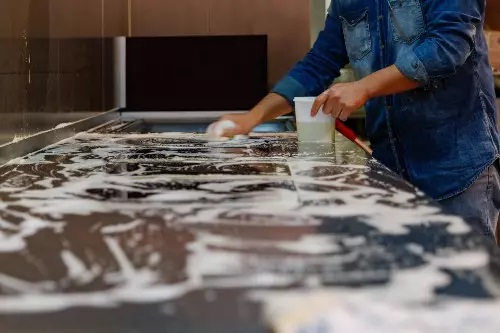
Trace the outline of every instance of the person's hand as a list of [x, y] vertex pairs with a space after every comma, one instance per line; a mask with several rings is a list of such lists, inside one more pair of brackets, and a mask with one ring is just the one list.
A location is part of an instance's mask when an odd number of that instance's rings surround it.
[[368, 90], [364, 85], [362, 81], [358, 81], [356, 82], [335, 84], [316, 98], [311, 111], [311, 116], [315, 116], [323, 105], [323, 113], [328, 114], [343, 121], [347, 120], [351, 113], [364, 106], [369, 98]]
[[248, 113], [238, 114], [231, 114], [225, 115], [217, 122], [224, 121], [232, 121], [236, 126], [231, 129], [225, 129], [221, 136], [226, 137], [232, 137], [238, 135], [247, 135], [251, 132], [253, 128], [259, 124], [259, 120], [252, 114], [249, 111]]

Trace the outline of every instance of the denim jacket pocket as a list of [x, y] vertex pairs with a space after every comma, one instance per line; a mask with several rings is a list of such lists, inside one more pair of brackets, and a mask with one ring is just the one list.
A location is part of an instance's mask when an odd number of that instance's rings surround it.
[[412, 44], [413, 43], [426, 32], [426, 27], [420, 0], [388, 0], [391, 14], [390, 18], [392, 29], [393, 38], [396, 42], [400, 42], [408, 44]]
[[348, 54], [351, 61], [361, 59], [371, 52], [372, 46], [371, 36], [368, 19], [368, 9], [363, 10], [365, 11], [346, 15], [340, 15], [342, 22], [343, 31]]
[[460, 103], [462, 103], [458, 98], [456, 102], [445, 101], [446, 90], [442, 90], [434, 92], [428, 92], [420, 88], [398, 95], [397, 105], [399, 106], [399, 110], [395, 110], [399, 124], [404, 124], [404, 128], [417, 127], [423, 130], [441, 128], [447, 124], [457, 122], [457, 119], [460, 119]]

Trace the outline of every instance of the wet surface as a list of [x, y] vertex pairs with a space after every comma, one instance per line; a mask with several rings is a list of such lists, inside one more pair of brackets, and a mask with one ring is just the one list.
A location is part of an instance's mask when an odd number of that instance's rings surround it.
[[[43, 112], [19, 112], [19, 107], [15, 107], [12, 111], [12, 113], [7, 113], [4, 108], [1, 110], [2, 114], [2, 121], [0, 124], [0, 145], [11, 143], [13, 141], [17, 141], [28, 136], [44, 131], [52, 129], [57, 126], [63, 124], [68, 124], [101, 114], [101, 112], [61, 112], [57, 113]], [[7, 91], [3, 89], [0, 93]], [[41, 90], [36, 93], [43, 93]], [[9, 80], [16, 82], [12, 78]], [[14, 89], [18, 89], [17, 87], [13, 87]], [[32, 86], [30, 89], [34, 89]], [[0, 94], [0, 100], [2, 97]], [[13, 107], [13, 105], [8, 106]]]
[[[446, 216], [423, 195], [341, 138], [333, 145], [299, 144], [292, 135], [255, 137], [241, 142], [207, 142], [201, 135], [174, 134], [124, 135], [83, 134], [0, 167], [0, 332], [267, 332], [270, 327], [279, 332], [329, 332], [317, 330], [317, 325], [345, 325], [351, 322], [368, 323], [373, 332], [411, 328], [418, 332], [467, 328], [468, 323], [476, 323], [474, 332], [486, 332], [500, 324], [495, 315], [499, 308], [496, 277], [499, 268], [497, 256], [488, 256], [483, 239], [458, 218]], [[295, 330], [285, 331], [283, 324], [296, 317], [297, 311], [303, 315]], [[317, 321], [324, 316], [336, 318], [335, 324]], [[341, 326], [335, 326], [336, 332], [350, 332]]]
[[249, 175], [272, 176], [289, 176], [290, 172], [286, 163], [266, 162], [259, 161], [255, 162], [248, 161], [244, 162], [195, 162], [183, 161], [174, 162], [166, 161], [161, 163], [156, 163], [116, 162], [106, 165], [105, 172], [109, 174], [116, 174], [132, 176], [171, 175], [192, 175], [196, 176], [201, 175]]

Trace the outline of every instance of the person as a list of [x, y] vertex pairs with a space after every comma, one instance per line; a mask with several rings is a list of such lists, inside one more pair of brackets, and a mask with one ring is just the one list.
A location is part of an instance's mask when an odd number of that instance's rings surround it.
[[[447, 212], [460, 215], [490, 238], [494, 238], [500, 207], [499, 140], [493, 76], [489, 62], [487, 44], [483, 29], [486, 0], [334, 0], [329, 8], [325, 26], [312, 48], [271, 91], [262, 101], [247, 113], [226, 115], [221, 119], [233, 121], [237, 126], [225, 132], [227, 136], [249, 133], [255, 126], [292, 111], [293, 99], [300, 96], [317, 96], [312, 112], [314, 116], [322, 105], [324, 112], [345, 121], [353, 111], [365, 105], [366, 113], [366, 132], [374, 152], [374, 157], [412, 183], [441, 204]], [[358, 78], [355, 82], [330, 85], [349, 62]]]

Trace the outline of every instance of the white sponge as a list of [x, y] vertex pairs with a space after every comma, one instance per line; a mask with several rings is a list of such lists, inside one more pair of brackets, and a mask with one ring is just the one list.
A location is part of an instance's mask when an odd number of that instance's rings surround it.
[[229, 138], [223, 136], [225, 131], [228, 130], [233, 129], [237, 126], [236, 125], [233, 121], [229, 120], [222, 120], [224, 121], [219, 121], [212, 124], [208, 127], [207, 132], [207, 136], [212, 139], [224, 140], [228, 140]]

